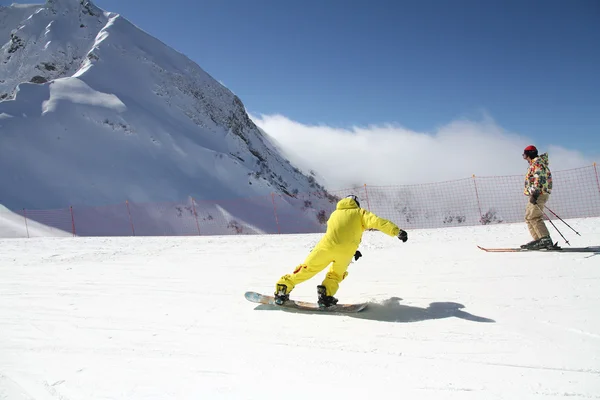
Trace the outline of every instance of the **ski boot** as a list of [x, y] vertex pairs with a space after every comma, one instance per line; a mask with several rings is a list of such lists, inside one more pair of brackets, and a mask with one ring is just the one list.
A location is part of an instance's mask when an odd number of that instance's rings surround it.
[[335, 305], [339, 301], [335, 297], [326, 295], [326, 287], [322, 285], [318, 285], [320, 286], [317, 286], [318, 300], [317, 302], [319, 307], [329, 307]]
[[540, 239], [536, 242], [531, 245], [528, 249], [533, 250], [549, 249], [553, 249], [555, 246], [550, 236], [547, 236]]
[[289, 300], [289, 294], [285, 293], [287, 292], [287, 286], [283, 284], [277, 284], [276, 287], [276, 291], [274, 295], [275, 299], [275, 304], [280, 305], [284, 304], [285, 302]]
[[521, 249], [530, 249], [540, 241], [540, 239], [538, 239], [529, 242], [525, 244], [520, 246]]

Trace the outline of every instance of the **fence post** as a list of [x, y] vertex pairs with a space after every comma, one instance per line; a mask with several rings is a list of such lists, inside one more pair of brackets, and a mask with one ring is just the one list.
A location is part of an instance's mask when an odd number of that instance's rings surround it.
[[72, 232], [74, 238], [76, 235], [75, 223], [74, 218], [73, 208], [74, 207], [70, 206], [70, 210], [72, 221]]
[[195, 206], [195, 201], [193, 197], [191, 196], [190, 196], [192, 204], [193, 212], [195, 217], [198, 233], [199, 237], [201, 235], [200, 230], [199, 224], [198, 217]]
[[25, 223], [26, 228], [27, 238], [30, 238], [28, 230], [28, 226], [26, 213], [26, 209], [24, 208], [23, 208]]
[[367, 208], [368, 206], [367, 210], [370, 211], [371, 208], [370, 207], [369, 196], [368, 195], [367, 186], [365, 182], [364, 186], [365, 194], [367, 202]]
[[478, 194], [478, 190], [476, 182], [476, 177], [474, 173], [472, 176], [476, 195], [477, 202], [480, 218], [480, 223], [482, 222], [483, 216], [480, 201], [479, 195]]
[[277, 227], [278, 233], [279, 234], [281, 234], [280, 225], [279, 227], [278, 217], [276, 209], [275, 196], [276, 195], [272, 192], [271, 196], [274, 209], [274, 214]]
[[595, 172], [596, 179], [599, 193], [600, 193], [600, 182], [597, 169], [596, 162], [594, 162], [593, 165]]
[[135, 231], [133, 222], [128, 201], [127, 199], [126, 201], [126, 205], [130, 222], [131, 227], [133, 236], [135, 236]]

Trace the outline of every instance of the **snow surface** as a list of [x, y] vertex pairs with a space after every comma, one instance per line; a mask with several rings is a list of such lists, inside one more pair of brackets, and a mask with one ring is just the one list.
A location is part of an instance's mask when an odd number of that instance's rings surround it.
[[[88, 1], [74, 0], [49, 0], [45, 5], [0, 8], [0, 101], [0, 133], [0, 203], [12, 210], [65, 208], [71, 206], [93, 206], [131, 202], [185, 202], [190, 196], [198, 200], [224, 200], [294, 193], [323, 192], [322, 187], [290, 164], [250, 119], [241, 100], [187, 57], [139, 29], [120, 15], [101, 10]], [[317, 224], [314, 214], [330, 203], [320, 194], [321, 199], [314, 199], [314, 213], [304, 213], [297, 204], [281, 205], [296, 210], [298, 218]], [[266, 204], [262, 213], [272, 212], [272, 204]], [[223, 204], [219, 204], [228, 213], [235, 214]]]
[[[482, 252], [474, 245], [511, 246], [530, 240], [524, 224], [483, 226], [411, 231], [406, 244], [378, 232], [366, 232], [360, 248], [364, 257], [352, 264], [338, 294], [341, 302], [370, 301], [369, 308], [358, 314], [346, 316], [291, 312], [250, 303], [242, 296], [248, 289], [271, 294], [275, 281], [302, 261], [321, 235], [274, 235], [130, 238], [45, 238], [0, 240], [0, 398], [13, 400], [88, 399], [296, 399], [319, 398], [470, 399], [599, 399], [600, 391], [600, 254], [515, 253], [495, 254]], [[600, 218], [567, 221], [582, 234], [581, 238], [560, 225], [573, 246], [600, 245]], [[313, 301], [324, 272], [294, 289], [293, 298]]]

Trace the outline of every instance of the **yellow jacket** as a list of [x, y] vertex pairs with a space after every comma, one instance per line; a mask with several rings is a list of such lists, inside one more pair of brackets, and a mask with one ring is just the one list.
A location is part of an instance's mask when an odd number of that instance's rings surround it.
[[398, 236], [400, 228], [393, 223], [359, 207], [353, 198], [344, 198], [337, 203], [336, 209], [331, 215], [327, 223], [327, 230], [324, 236], [319, 243], [319, 247], [324, 247], [329, 248], [336, 247], [353, 253], [358, 247], [361, 241], [363, 232], [368, 229], [375, 229], [391, 236]]

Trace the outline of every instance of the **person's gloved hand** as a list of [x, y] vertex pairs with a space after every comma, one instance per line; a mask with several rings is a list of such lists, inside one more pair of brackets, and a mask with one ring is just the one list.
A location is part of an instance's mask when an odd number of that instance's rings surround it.
[[354, 255], [354, 258], [356, 262], [361, 256], [362, 258], [362, 256], [361, 252], [357, 250]]
[[537, 204], [537, 196], [531, 195], [529, 198], [529, 202], [534, 205]]
[[399, 232], [398, 237], [400, 241], [406, 242], [408, 240], [408, 236], [407, 232], [401, 229]]
[[529, 202], [532, 204], [537, 204], [537, 200], [540, 194], [541, 193], [537, 190], [531, 190], [530, 193]]

